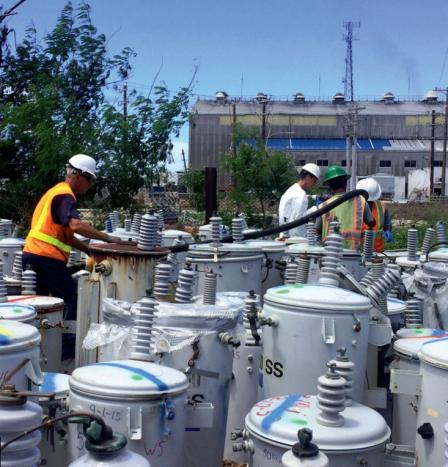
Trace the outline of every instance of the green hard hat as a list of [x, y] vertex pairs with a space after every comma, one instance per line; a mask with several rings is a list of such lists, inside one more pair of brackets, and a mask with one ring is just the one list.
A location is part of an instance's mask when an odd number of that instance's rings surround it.
[[334, 165], [329, 167], [328, 168], [325, 174], [323, 182], [324, 184], [336, 178], [343, 177], [347, 179], [351, 177], [346, 172], [341, 166]]

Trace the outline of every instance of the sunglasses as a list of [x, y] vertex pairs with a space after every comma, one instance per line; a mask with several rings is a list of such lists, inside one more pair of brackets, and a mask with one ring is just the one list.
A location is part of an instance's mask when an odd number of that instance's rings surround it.
[[95, 177], [92, 175], [86, 172], [81, 172], [81, 175], [91, 184], [95, 181]]

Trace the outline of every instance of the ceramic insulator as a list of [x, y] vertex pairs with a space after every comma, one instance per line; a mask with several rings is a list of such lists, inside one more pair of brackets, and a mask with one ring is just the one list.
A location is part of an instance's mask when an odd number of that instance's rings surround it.
[[299, 256], [297, 273], [295, 282], [298, 283], [302, 284], [306, 284], [308, 281], [310, 266], [311, 261], [309, 256], [305, 255], [301, 255]]
[[366, 287], [372, 283], [372, 272], [370, 268], [368, 271], [360, 281], [359, 283], [363, 286]]
[[193, 292], [194, 284], [195, 286], [196, 272], [190, 267], [192, 266], [187, 263], [183, 269], [179, 273], [178, 280], [178, 284], [176, 289], [175, 298], [175, 302], [180, 303], [192, 303]]
[[339, 232], [340, 227], [340, 223], [338, 220], [334, 220], [330, 222], [329, 229], [329, 233], [332, 233]]
[[374, 234], [373, 230], [369, 229], [370, 230], [365, 231], [364, 244], [364, 260], [369, 262], [372, 260], [373, 254], [373, 246]]
[[409, 228], [407, 234], [407, 259], [410, 261], [416, 261], [417, 259], [417, 251], [418, 235], [418, 231], [413, 228]]
[[244, 219], [241, 217], [236, 217], [232, 219], [232, 236], [234, 241], [237, 242], [242, 242], [244, 238], [243, 229], [244, 231]]
[[12, 275], [14, 279], [21, 281], [22, 279], [23, 268], [22, 263], [22, 258], [23, 254], [22, 251], [17, 251], [15, 254], [12, 271]]
[[137, 245], [138, 248], [144, 250], [154, 250], [158, 242], [158, 231], [157, 233], [158, 220], [156, 216], [149, 214], [145, 214], [147, 215], [142, 216], [140, 227], [138, 244]]
[[4, 279], [3, 266], [3, 262], [4, 261], [0, 260], [0, 302], [3, 302], [7, 300], [7, 292], [6, 283]]
[[134, 325], [132, 329], [132, 347], [130, 359], [149, 361], [153, 360], [151, 352], [151, 337], [154, 318], [154, 314], [157, 308], [157, 302], [153, 299], [148, 297], [144, 297], [136, 302], [135, 307], [138, 311], [138, 313], [134, 319]]
[[165, 226], [165, 219], [163, 210], [160, 210], [156, 215], [158, 219], [158, 229], [162, 231], [164, 230]]
[[155, 299], [164, 299], [169, 294], [170, 288], [170, 279], [172, 264], [168, 262], [161, 262], [157, 264], [155, 271], [154, 293]]
[[107, 218], [105, 222], [105, 229], [107, 233], [112, 233], [113, 231], [113, 227], [112, 222], [110, 218]]
[[[381, 298], [386, 298], [387, 293], [393, 286], [399, 282], [400, 278], [400, 274], [396, 271], [392, 269], [387, 269], [385, 273], [380, 278], [376, 279], [367, 287], [366, 291], [369, 296], [374, 298], [376, 301], [380, 301]], [[386, 302], [386, 312], [387, 310], [387, 300]]]
[[119, 226], [119, 215], [118, 211], [113, 211], [113, 212], [109, 214], [109, 219], [111, 220], [112, 226], [112, 230], [115, 231], [116, 231]]
[[209, 305], [215, 305], [216, 301], [217, 281], [218, 275], [211, 270], [204, 275], [204, 280], [203, 303]]
[[[400, 280], [396, 285], [391, 288], [388, 294], [389, 297], [398, 298], [400, 297], [400, 284], [402, 284], [401, 278]], [[396, 271], [401, 275], [400, 270], [400, 266], [395, 263], [389, 263], [388, 265], [388, 269], [392, 269]]]
[[22, 295], [35, 295], [36, 293], [36, 273], [31, 269], [29, 268], [23, 272], [22, 277], [22, 286], [21, 291]]
[[140, 230], [141, 221], [142, 217], [139, 213], [135, 213], [133, 216], [131, 226], [131, 231], [134, 232], [138, 233]]
[[286, 268], [284, 274], [284, 284], [294, 284], [296, 280], [298, 268], [298, 264], [296, 263], [295, 258], [291, 258], [289, 262], [287, 263]]
[[[372, 263], [371, 268], [372, 273], [371, 280], [371, 285], [376, 283], [375, 282], [383, 276], [385, 272], [385, 263], [381, 260], [376, 260]], [[387, 313], [387, 292], [378, 296], [377, 300], [379, 304], [379, 308], [382, 313], [386, 315]]]
[[446, 227], [444, 222], [439, 221], [436, 225], [437, 240], [437, 244], [438, 242], [440, 248], [448, 246], [447, 238], [446, 233]]
[[324, 285], [330, 285], [339, 286], [339, 280], [338, 271], [343, 251], [343, 238], [337, 233], [331, 233], [327, 238], [325, 242], [325, 252], [323, 257], [319, 281], [319, 284]]
[[124, 227], [126, 232], [130, 232], [131, 230], [132, 221], [131, 218], [125, 218], [124, 223]]
[[346, 392], [345, 395], [345, 407], [353, 405], [352, 391], [353, 387], [353, 372], [354, 364], [346, 355], [346, 348], [341, 348], [337, 350], [338, 356], [333, 360], [328, 363], [335, 364], [335, 372], [346, 380], [345, 387]]
[[211, 237], [212, 243], [218, 244], [220, 243], [221, 235], [221, 226], [222, 218], [217, 216], [210, 217], [210, 220], [209, 220], [211, 228]]
[[406, 301], [405, 324], [406, 328], [418, 328], [422, 326], [421, 311], [421, 302], [418, 298], [413, 298]]
[[316, 226], [314, 222], [313, 221], [309, 221], [306, 226], [306, 234], [309, 246], [310, 245], [315, 245], [317, 242], [317, 235]]
[[337, 373], [335, 364], [328, 364], [329, 368], [325, 375], [318, 378], [318, 384], [317, 407], [321, 410], [320, 414], [316, 417], [316, 421], [321, 425], [333, 427], [342, 426], [344, 423], [344, 417], [340, 414], [345, 408], [346, 386], [346, 380]]

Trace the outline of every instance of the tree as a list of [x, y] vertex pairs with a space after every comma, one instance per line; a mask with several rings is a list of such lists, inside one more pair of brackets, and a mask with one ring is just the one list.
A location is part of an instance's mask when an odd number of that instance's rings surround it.
[[110, 57], [106, 50], [107, 38], [98, 32], [91, 22], [89, 7], [85, 2], [74, 8], [70, 2], [63, 9], [55, 27], [42, 41], [34, 28], [29, 28], [24, 39], [15, 50], [6, 56], [1, 71], [0, 84], [0, 166], [2, 183], [0, 187], [0, 217], [8, 217], [28, 223], [31, 212], [42, 193], [63, 176], [66, 162], [72, 154], [85, 153], [94, 156], [98, 163], [100, 175], [90, 200], [90, 205], [105, 208], [121, 206], [131, 207], [138, 189], [151, 185], [158, 172], [162, 171], [172, 149], [171, 136], [176, 135], [187, 118], [187, 109], [192, 83], [171, 96], [165, 85], [154, 85], [152, 93], [144, 98], [131, 91], [130, 109], [127, 119], [116, 106], [107, 102], [106, 95], [110, 81], [122, 83], [126, 82], [131, 68], [132, 50], [125, 48], [120, 54]]
[[245, 129], [237, 123], [234, 128], [233, 144], [236, 150], [223, 155], [222, 163], [224, 168], [229, 172], [233, 180], [233, 185], [230, 195], [236, 204], [238, 210], [252, 212], [260, 208], [265, 222], [268, 207], [278, 202], [284, 192], [297, 178], [297, 173], [291, 156], [284, 152], [267, 150], [264, 143], [255, 132]]
[[183, 175], [182, 180], [190, 192], [192, 196], [191, 203], [194, 208], [198, 211], [205, 211], [205, 174], [204, 170], [198, 169], [187, 169]]

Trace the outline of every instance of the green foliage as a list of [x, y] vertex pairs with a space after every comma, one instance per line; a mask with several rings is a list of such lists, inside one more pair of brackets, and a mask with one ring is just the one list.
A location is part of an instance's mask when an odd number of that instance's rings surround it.
[[288, 154], [278, 151], [271, 151], [267, 150], [262, 140], [254, 133], [243, 129], [241, 125], [235, 124], [233, 143], [236, 150], [224, 154], [222, 162], [224, 168], [231, 174], [234, 185], [230, 194], [236, 205], [238, 210], [246, 213], [249, 219], [253, 212], [261, 210], [263, 219], [262, 223], [266, 223], [267, 208], [277, 203], [286, 189], [297, 179], [297, 173], [292, 159]]
[[98, 161], [99, 177], [86, 205], [108, 209], [123, 206], [131, 210], [135, 203], [135, 196], [142, 187], [150, 187], [163, 171], [172, 151], [171, 136], [176, 136], [188, 117], [187, 109], [192, 83], [172, 96], [165, 85], [153, 86], [152, 92], [144, 98], [131, 91], [127, 116], [122, 115], [122, 109], [106, 102], [107, 81], [125, 82], [131, 69], [130, 59], [136, 54], [127, 47], [119, 54], [109, 58], [106, 48], [107, 41], [104, 35], [97, 32], [90, 19], [90, 7], [84, 3], [75, 8], [69, 2], [63, 9], [54, 29], [40, 41], [34, 28], [29, 28], [22, 43], [17, 45], [16, 52], [6, 56], [1, 69], [0, 92], [0, 165], [2, 184], [0, 188], [0, 217], [8, 217], [27, 223], [36, 202], [45, 190], [63, 177], [66, 162], [75, 153], [85, 153], [91, 155]]
[[204, 170], [198, 169], [187, 169], [184, 174], [182, 179], [191, 194], [191, 201], [190, 203], [193, 208], [198, 211], [205, 211], [205, 174]]

